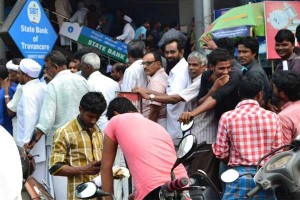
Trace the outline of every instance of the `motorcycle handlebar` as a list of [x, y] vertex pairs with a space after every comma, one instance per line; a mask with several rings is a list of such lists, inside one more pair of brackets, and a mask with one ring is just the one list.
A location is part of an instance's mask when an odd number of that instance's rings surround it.
[[256, 185], [254, 188], [249, 191], [246, 195], [246, 197], [250, 199], [251, 198], [261, 189], [261, 186], [260, 185]]
[[165, 185], [166, 188], [168, 192], [173, 192], [181, 189], [187, 185], [188, 185], [189, 181], [188, 178], [183, 177], [183, 178], [176, 179], [173, 181], [167, 182]]
[[198, 144], [197, 145], [197, 149], [205, 145], [206, 145], [206, 141], [204, 141]]

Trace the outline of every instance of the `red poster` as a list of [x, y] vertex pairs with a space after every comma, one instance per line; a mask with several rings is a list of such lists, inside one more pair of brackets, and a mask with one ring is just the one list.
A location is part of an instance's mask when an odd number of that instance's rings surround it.
[[270, 2], [266, 1], [265, 4], [265, 15], [266, 33], [267, 55], [267, 59], [279, 59], [279, 57], [276, 52], [275, 49], [275, 36], [280, 29], [288, 29], [295, 33], [296, 28], [300, 23], [300, 2], [290, 1], [274, 1]]
[[142, 113], [142, 98], [140, 94], [139, 93], [129, 92], [118, 92], [117, 96], [120, 97], [124, 97], [131, 101], [133, 103], [140, 113]]

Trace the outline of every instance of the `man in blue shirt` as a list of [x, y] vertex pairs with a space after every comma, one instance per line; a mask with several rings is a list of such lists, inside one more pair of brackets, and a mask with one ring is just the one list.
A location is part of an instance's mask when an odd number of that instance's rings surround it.
[[8, 71], [4, 65], [0, 64], [0, 125], [4, 127], [11, 135], [13, 130], [12, 125], [12, 117], [9, 117], [7, 111], [6, 107], [5, 98], [12, 98], [16, 90], [16, 84], [14, 83], [10, 86], [9, 91], [9, 95], [5, 95], [4, 85], [4, 81], [8, 76]]
[[148, 19], [144, 19], [143, 24], [143, 25], [138, 28], [135, 33], [135, 38], [133, 39], [139, 40], [137, 39], [145, 40], [146, 38], [146, 33], [149, 29], [150, 31], [150, 21]]

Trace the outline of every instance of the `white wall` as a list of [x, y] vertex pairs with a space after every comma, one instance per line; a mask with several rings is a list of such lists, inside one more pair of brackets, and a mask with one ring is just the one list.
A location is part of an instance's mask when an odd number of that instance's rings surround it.
[[192, 18], [194, 17], [194, 11], [193, 4], [193, 0], [179, 0], [179, 16], [180, 26], [187, 26], [188, 28], [188, 33], [190, 33], [191, 27]]

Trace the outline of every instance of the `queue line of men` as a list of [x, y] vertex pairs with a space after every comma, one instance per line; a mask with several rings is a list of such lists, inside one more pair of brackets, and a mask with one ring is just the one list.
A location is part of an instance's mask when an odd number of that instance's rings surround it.
[[[196, 126], [207, 120], [213, 128], [205, 131], [193, 130], [195, 134], [203, 140], [209, 141], [210, 158], [214, 159], [212, 152], [219, 158], [225, 161], [231, 157], [218, 154], [219, 149], [217, 144], [221, 141], [222, 131], [219, 126], [218, 135], [216, 131], [218, 120], [224, 112], [234, 109], [239, 100], [238, 93], [242, 91], [246, 93], [253, 90], [250, 96], [245, 95], [243, 99], [253, 99], [258, 102], [257, 106], [265, 106], [269, 104], [270, 92], [269, 85], [266, 80], [266, 74], [256, 61], [258, 54], [258, 41], [253, 38], [241, 39], [238, 45], [238, 58], [242, 66], [240, 70], [231, 70], [232, 58], [227, 50], [215, 49], [208, 57], [210, 71], [204, 71], [207, 62], [201, 54], [192, 52], [187, 63], [183, 57], [183, 51], [179, 41], [175, 39], [167, 42], [164, 47], [167, 64], [166, 72], [170, 75], [166, 77], [169, 85], [165, 88], [167, 96], [151, 90], [144, 90], [148, 84], [146, 74], [151, 76], [150, 72], [152, 67], [157, 71], [161, 70], [159, 57], [152, 53], [143, 55], [144, 47], [142, 41], [133, 41], [128, 44], [129, 61], [133, 64], [126, 69], [120, 91], [135, 91], [141, 93], [144, 98], [150, 101], [150, 105], [155, 101], [163, 103], [172, 102], [167, 107], [166, 129], [172, 137], [175, 144], [177, 144], [176, 140], [181, 134], [177, 119], [186, 122], [200, 114], [201, 120], [197, 121]], [[77, 108], [83, 96], [91, 90], [105, 93], [104, 89], [96, 88], [96, 83], [91, 81], [88, 85], [90, 75], [98, 72], [100, 60], [92, 53], [84, 55], [81, 60], [81, 77], [66, 70], [66, 61], [62, 53], [53, 51], [45, 57], [47, 73], [53, 78], [48, 85], [41, 109], [41, 114], [33, 138], [33, 143], [26, 142], [25, 147], [32, 149], [46, 133], [48, 146], [46, 159], [50, 159], [51, 145], [55, 146], [55, 141], [49, 143], [55, 130], [59, 130], [68, 122], [85, 112]], [[290, 91], [281, 91], [287, 88], [281, 85], [283, 81], [274, 82], [276, 94], [286, 101], [299, 101], [299, 96], [297, 88], [299, 84], [299, 75], [294, 75], [290, 72], [294, 78], [294, 92], [298, 95], [291, 97]], [[26, 66], [31, 70], [19, 72], [19, 81], [25, 83], [24, 78], [28, 82], [35, 78], [31, 73], [35, 66], [31, 61]], [[186, 112], [188, 107], [187, 102], [195, 100], [196, 96], [201, 103], [198, 107], [190, 103], [191, 112]], [[59, 174], [63, 164], [55, 170], [51, 170], [53, 174]], [[277, 130], [275, 135], [270, 132], [270, 137], [283, 137], [278, 135], [281, 130]], [[114, 92], [119, 89], [117, 82], [115, 87], [107, 91]], [[68, 197], [72, 198], [74, 187], [69, 190]], [[211, 134], [211, 138], [199, 136], [206, 133]], [[96, 122], [88, 124], [87, 128], [94, 126]], [[202, 84], [192, 84], [193, 79]], [[216, 161], [215, 168], [212, 172], [216, 172], [218, 165]], [[284, 37], [282, 33], [278, 31], [278, 37]], [[282, 144], [279, 138], [275, 146]], [[253, 88], [246, 87], [247, 84], [253, 84]], [[94, 168], [99, 169], [99, 163], [95, 164]], [[213, 162], [207, 162], [206, 166], [211, 166]], [[282, 42], [276, 40], [276, 47]], [[211, 146], [217, 136], [217, 143]], [[203, 125], [203, 129], [210, 127], [209, 125]], [[276, 126], [279, 121], [275, 115]], [[291, 139], [295, 136], [289, 138], [285, 132], [285, 138]], [[112, 100], [105, 97], [108, 103]], [[235, 145], [230, 143], [229, 149]], [[287, 59], [285, 54], [281, 59]], [[60, 198], [57, 192], [55, 198]], [[222, 116], [221, 123], [226, 116]], [[284, 38], [283, 42], [290, 41]], [[234, 163], [238, 166], [244, 164]], [[83, 131], [89, 131], [83, 127]], [[62, 194], [62, 200], [66, 195]], [[263, 129], [261, 134], [266, 133]], [[95, 117], [91, 121], [95, 122]], [[199, 159], [194, 161], [199, 163]], [[294, 68], [298, 69], [296, 64]], [[196, 90], [199, 90], [198, 96]]]

